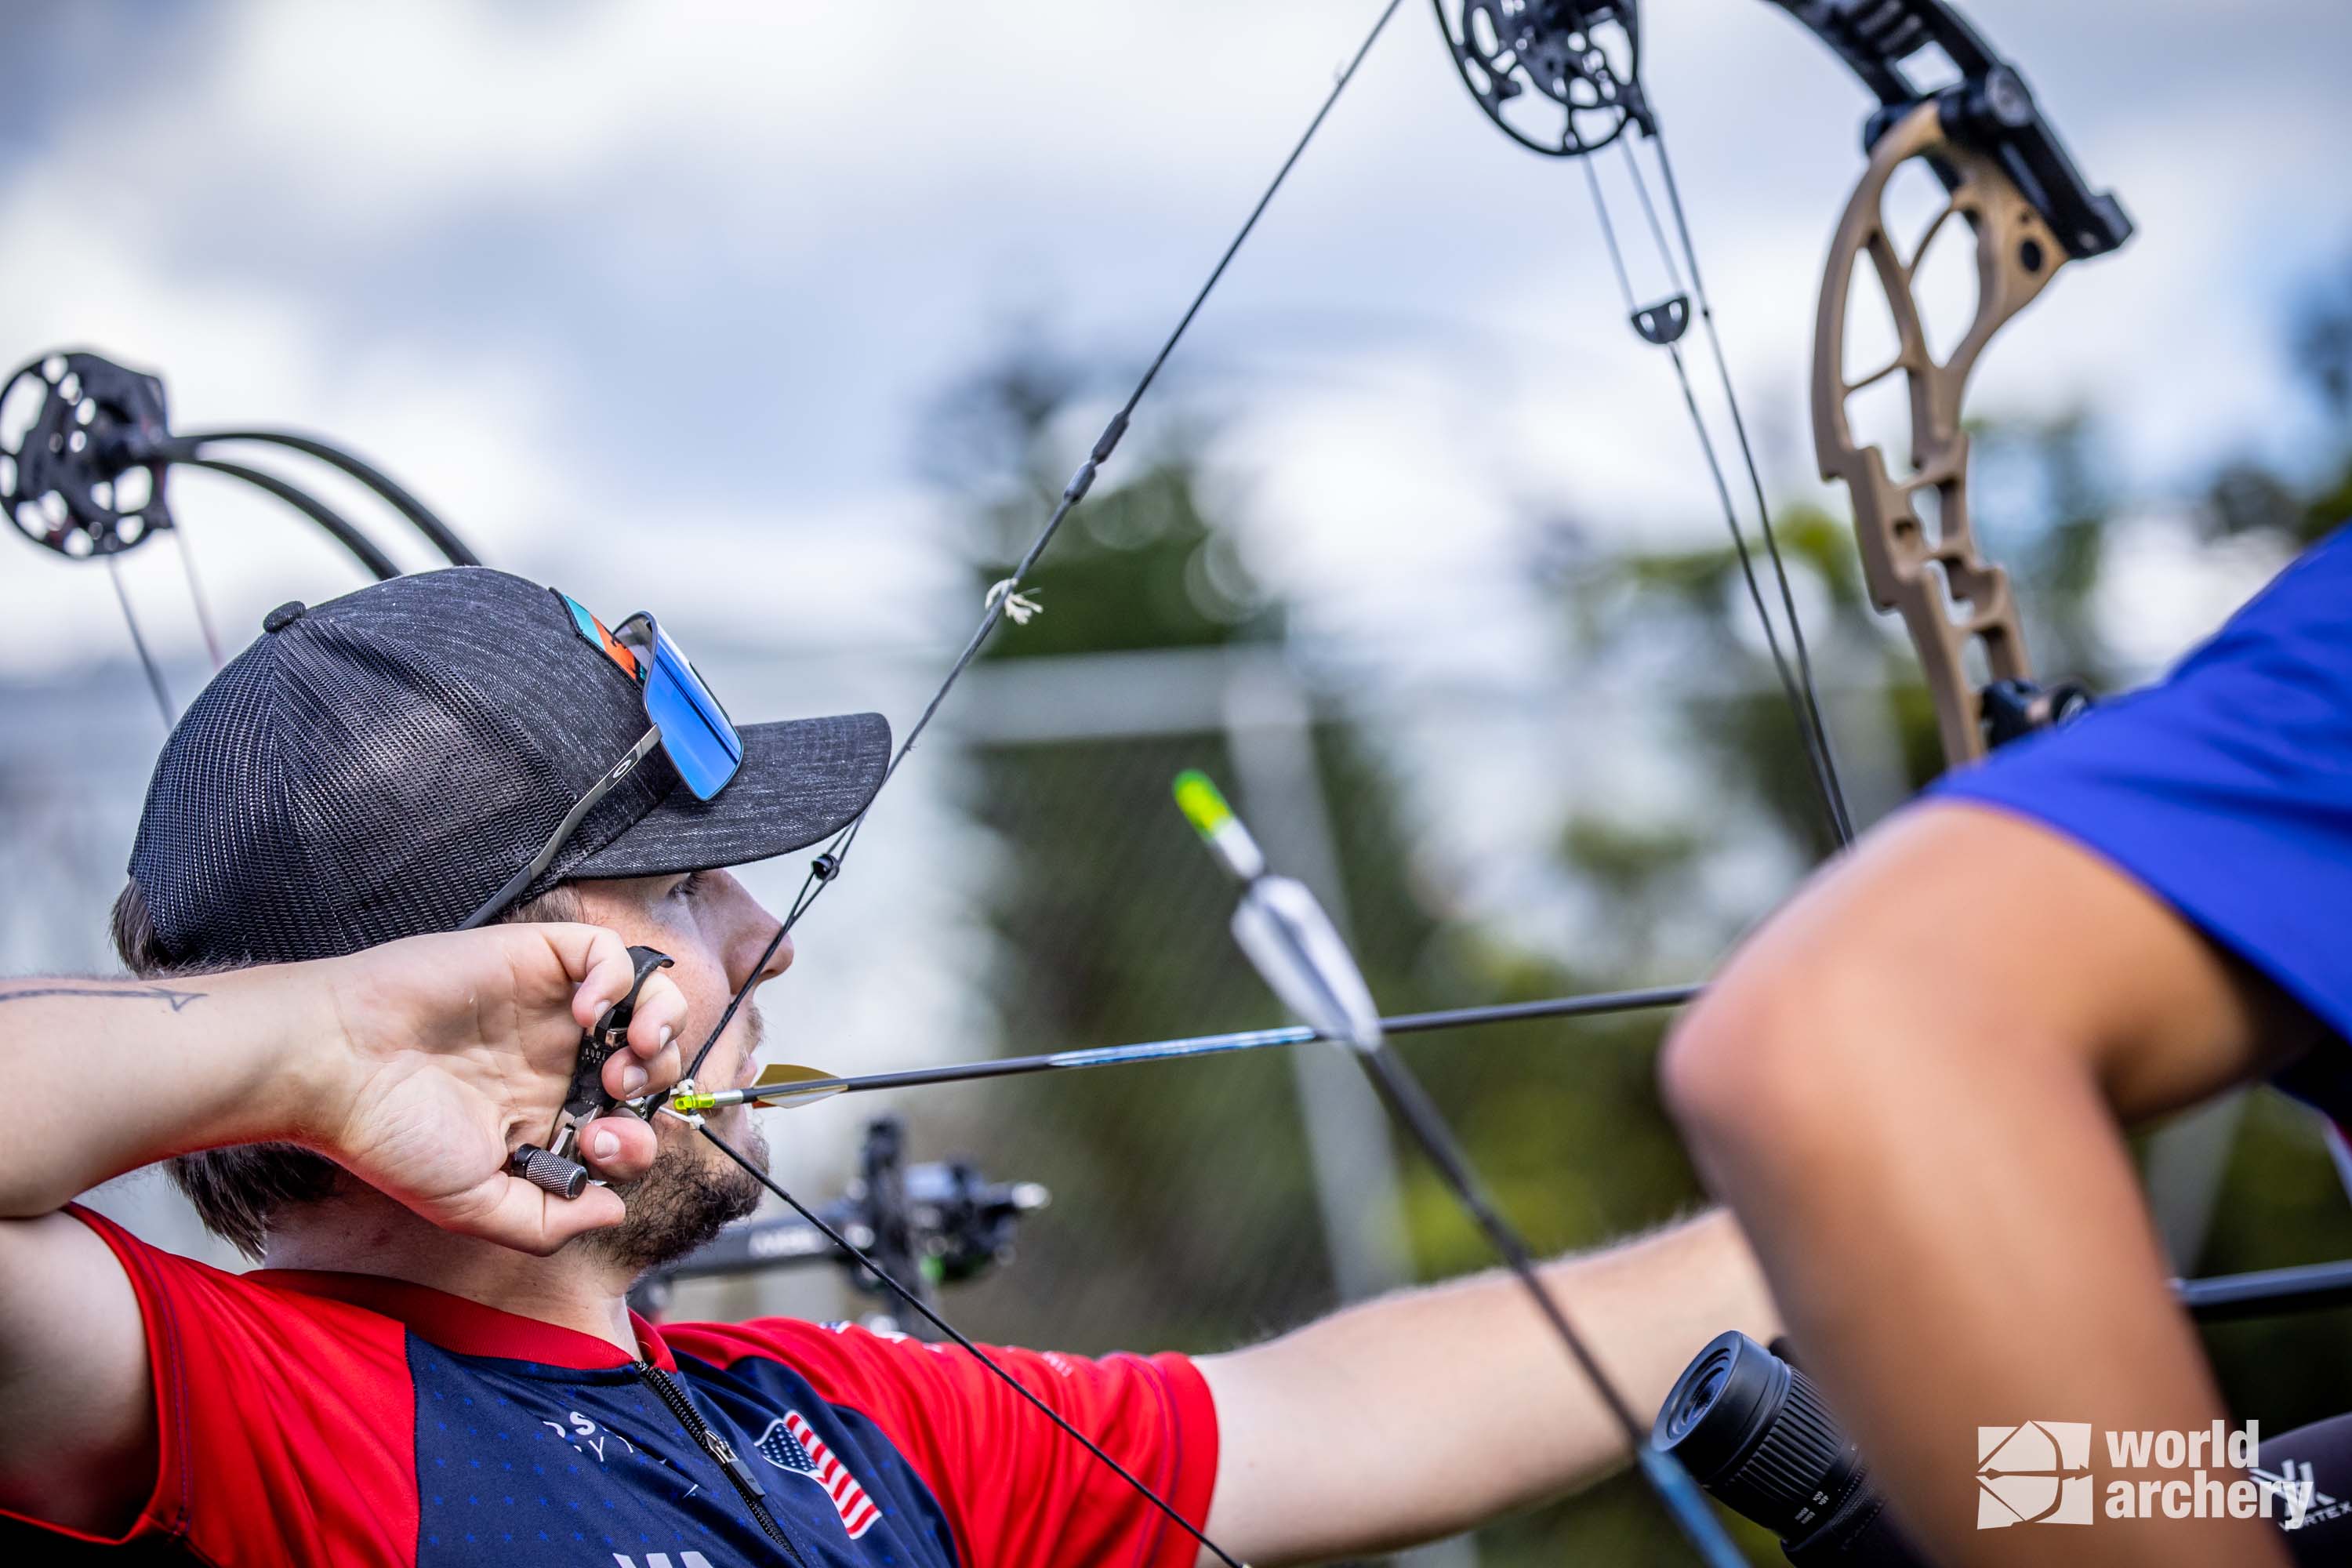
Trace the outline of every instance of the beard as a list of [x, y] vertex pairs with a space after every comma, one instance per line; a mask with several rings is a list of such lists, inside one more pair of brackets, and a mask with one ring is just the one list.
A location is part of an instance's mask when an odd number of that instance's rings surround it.
[[[654, 1163], [642, 1179], [611, 1187], [625, 1201], [626, 1215], [619, 1225], [583, 1235], [572, 1245], [625, 1272], [632, 1280], [683, 1258], [712, 1241], [726, 1225], [754, 1214], [764, 1191], [755, 1177], [690, 1128], [667, 1118], [656, 1122], [661, 1140]], [[756, 1168], [766, 1169], [770, 1152], [747, 1107], [734, 1107], [713, 1117], [713, 1130]], [[756, 1055], [764, 1029], [755, 1005], [744, 1010], [744, 1058]], [[719, 1126], [719, 1117], [734, 1121], [731, 1127]]]
[[[627, 1206], [622, 1223], [579, 1237], [573, 1245], [624, 1271], [632, 1280], [692, 1253], [716, 1237], [726, 1224], [748, 1216], [757, 1210], [762, 1189], [753, 1176], [682, 1125], [661, 1147], [648, 1173], [635, 1183], [612, 1186]], [[747, 1115], [742, 1133], [728, 1141], [755, 1165], [765, 1167], [768, 1152], [764, 1139], [750, 1127]]]

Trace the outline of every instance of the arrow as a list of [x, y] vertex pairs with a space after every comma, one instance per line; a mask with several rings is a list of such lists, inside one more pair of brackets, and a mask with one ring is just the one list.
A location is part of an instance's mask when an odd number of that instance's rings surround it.
[[[789, 1064], [772, 1065], [746, 1089], [673, 1094], [670, 1103], [680, 1111], [700, 1111], [754, 1102], [764, 1108], [795, 1108], [836, 1095], [1075, 1069], [1176, 1060], [1306, 1044], [1328, 1037], [1311, 1026], [1299, 1025], [1055, 1052], [853, 1076], [835, 1075], [818, 1068]], [[1376, 1020], [1381, 1033], [1394, 1036], [1547, 1018], [1578, 1018], [1683, 1006], [1699, 994], [1699, 984], [1679, 984], [1385, 1016]]]

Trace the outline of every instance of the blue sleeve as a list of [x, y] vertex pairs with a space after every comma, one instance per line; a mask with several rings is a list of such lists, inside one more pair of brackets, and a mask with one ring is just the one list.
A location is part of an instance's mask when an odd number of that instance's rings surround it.
[[2159, 683], [2101, 705], [2069, 727], [2016, 742], [1982, 765], [1950, 773], [1931, 790], [1933, 797], [1981, 803], [2049, 826], [2109, 860], [2297, 999], [2339, 1036], [2352, 1037], [2352, 528], [2313, 546]]

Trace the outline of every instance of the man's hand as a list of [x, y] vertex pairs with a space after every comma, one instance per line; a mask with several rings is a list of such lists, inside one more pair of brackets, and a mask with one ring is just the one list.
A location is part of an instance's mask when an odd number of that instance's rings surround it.
[[[509, 1148], [546, 1137], [569, 1087], [582, 1032], [628, 991], [634, 969], [621, 938], [595, 926], [521, 924], [408, 939], [336, 959], [147, 983], [55, 980], [0, 982], [0, 1058], [23, 1083], [51, 1082], [68, 1062], [74, 1093], [29, 1096], [0, 1152], [0, 1219], [50, 1215], [88, 1187], [171, 1155], [226, 1144], [285, 1142], [313, 1149], [446, 1227], [539, 1253], [624, 1217], [621, 1198], [599, 1186], [567, 1203], [506, 1173]], [[671, 978], [656, 973], [640, 991], [627, 1042], [604, 1067], [604, 1086], [621, 1099], [659, 1089], [677, 1080], [687, 1001]], [[656, 1150], [652, 1129], [632, 1118], [604, 1117], [582, 1129], [580, 1152], [596, 1173], [624, 1181], [643, 1174]]]
[[[331, 963], [328, 991], [337, 1026], [335, 1058], [320, 1075], [297, 1138], [442, 1226], [542, 1254], [624, 1217], [621, 1197], [596, 1184], [572, 1201], [555, 1197], [507, 1173], [508, 1152], [521, 1142], [544, 1142], [569, 1085], [582, 1034], [628, 991], [634, 969], [622, 939], [599, 927], [543, 923], [405, 939]], [[627, 1042], [604, 1067], [604, 1087], [618, 1100], [662, 1090], [677, 1080], [687, 1000], [667, 974], [656, 971], [639, 992]], [[607, 1116], [582, 1128], [578, 1149], [596, 1175], [625, 1181], [643, 1175], [656, 1152], [654, 1130], [635, 1117]]]
[[[122, 1529], [154, 1483], [157, 1405], [140, 1307], [121, 1265], [97, 1233], [57, 1211], [79, 1191], [173, 1153], [234, 1143], [288, 1141], [313, 1148], [446, 1227], [541, 1253], [623, 1216], [622, 1199], [599, 1186], [569, 1204], [505, 1173], [509, 1146], [545, 1135], [569, 1087], [582, 1031], [628, 990], [634, 969], [619, 936], [583, 925], [513, 925], [402, 941], [346, 958], [150, 983], [53, 979], [0, 982], [0, 1056], [19, 1083], [69, 1089], [21, 1095], [9, 1138], [0, 1143], [0, 1506], [98, 1533]], [[604, 1064], [604, 1085], [619, 1097], [648, 1092], [676, 1080], [685, 997], [658, 973], [641, 989], [625, 1049]], [[627, 1118], [603, 1118], [583, 1130], [581, 1152], [606, 1176], [642, 1174], [655, 1152], [652, 1129]]]

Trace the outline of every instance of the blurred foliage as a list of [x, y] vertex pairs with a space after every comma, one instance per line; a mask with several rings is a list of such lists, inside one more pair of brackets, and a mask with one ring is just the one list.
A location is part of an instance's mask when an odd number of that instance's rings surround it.
[[[956, 1130], [992, 1167], [1050, 1185], [1057, 1206], [1028, 1228], [1020, 1264], [959, 1295], [960, 1319], [998, 1336], [1078, 1350], [1232, 1347], [1312, 1319], [1337, 1304], [1289, 1063], [1272, 1053], [1205, 1064], [1011, 1080], [988, 1090], [987, 1122]], [[1239, 784], [1223, 731], [982, 746], [971, 756], [967, 809], [1004, 847], [985, 911], [997, 944], [993, 999], [1007, 1049], [1041, 1050], [1286, 1022], [1226, 933], [1232, 892], [1167, 801], [1170, 779], [1183, 765]], [[1403, 1042], [1505, 1205], [1543, 1249], [1596, 1245], [1690, 1208], [1700, 1194], [1652, 1084], [1658, 1021], [1636, 1017], [1486, 1029]], [[1279, 650], [1285, 606], [1253, 579], [1204, 486], [1197, 432], [1149, 445], [1135, 434], [1028, 579], [1046, 612], [1025, 626], [1000, 629], [982, 667], [1059, 655], [1212, 648]], [[1377, 744], [1343, 718], [1318, 710], [1309, 731], [1346, 923], [1371, 988], [1391, 1011], [1535, 998], [1596, 982], [1440, 921], [1411, 880], [1408, 834]], [[1087, 377], [1045, 352], [1024, 348], [988, 365], [943, 401], [925, 445], [935, 482], [971, 531], [977, 585], [1001, 580], [1034, 536], [1103, 418]], [[1479, 1561], [1675, 1562], [1678, 1549], [1637, 1485], [1532, 1513], [1498, 1531]], [[1400, 1160], [1410, 1248], [1421, 1278], [1450, 1277], [1492, 1261], [1445, 1190], [1406, 1152]], [[1664, 842], [1615, 847], [1621, 887], [1649, 886], [1645, 859], [1680, 852]]]
[[[1806, 762], [1754, 626], [1751, 591], [1728, 549], [1604, 551], [1566, 528], [1545, 549], [1581, 680], [1633, 668], [1681, 765], [1702, 773], [1701, 810], [1569, 814], [1555, 839], [1559, 868], [1603, 911], [1580, 972], [1444, 919], [1415, 891], [1408, 831], [1379, 744], [1328, 704], [1310, 731], [1349, 927], [1376, 995], [1398, 1011], [1647, 982], [1706, 966], [1728, 931], [1687, 913], [1725, 857], [1777, 843], [1798, 869], [1831, 847]], [[1269, 1054], [1170, 1068], [1007, 1080], [984, 1091], [986, 1119], [954, 1130], [994, 1169], [1051, 1185], [1057, 1206], [1027, 1229], [1021, 1263], [960, 1294], [961, 1318], [995, 1336], [1097, 1352], [1118, 1345], [1213, 1351], [1306, 1321], [1335, 1304], [1290, 1069]], [[997, 949], [992, 996], [1006, 1049], [1031, 1051], [1272, 1024], [1281, 1016], [1226, 936], [1231, 894], [1165, 801], [1169, 777], [1189, 764], [1235, 783], [1224, 733], [1171, 734], [1141, 725], [1139, 735], [982, 747], [971, 768], [967, 807], [1002, 847], [985, 912]], [[2346, 440], [2299, 474], [2250, 457], [2229, 464], [2192, 497], [2131, 498], [2107, 468], [2088, 417], [1989, 424], [1976, 430], [1979, 527], [2019, 585], [2038, 667], [2111, 689], [2123, 676], [2101, 626], [2122, 530], [2151, 510], [2182, 515], [2200, 538], [2270, 540], [2282, 557], [2344, 516], [2352, 477], [2352, 293], [2315, 303], [2295, 328], [2296, 362]], [[1653, 1068], [1663, 1021], [1637, 1016], [1404, 1041], [1507, 1209], [1546, 1250], [1599, 1245], [1690, 1209], [1703, 1195], [1656, 1099]], [[1154, 445], [1135, 434], [1030, 576], [1045, 616], [997, 635], [983, 667], [1067, 654], [1280, 647], [1289, 620], [1280, 598], [1254, 578], [1202, 467], [1203, 432], [1181, 429]], [[1097, 385], [1071, 362], [1027, 343], [994, 360], [940, 402], [923, 443], [933, 478], [970, 541], [976, 584], [1007, 575], [1108, 414]], [[1848, 526], [1824, 510], [1793, 506], [1775, 519], [1835, 731], [1886, 736], [1874, 815], [1906, 798], [1941, 770], [1933, 715], [1907, 641], [1867, 605]], [[2264, 1090], [2231, 1145], [2204, 1272], [2352, 1255], [2352, 1219], [2310, 1119]], [[2274, 1429], [2352, 1405], [2352, 1324], [2335, 1314], [2230, 1326], [2210, 1342], [2238, 1408]], [[1478, 1532], [1479, 1563], [1681, 1563], [1685, 1553], [1637, 1481], [1624, 1479]], [[1484, 1246], [1408, 1152], [1403, 1194], [1415, 1267], [1432, 1279], [1486, 1266]], [[1780, 1560], [1768, 1540], [1749, 1535], [1756, 1562]]]

